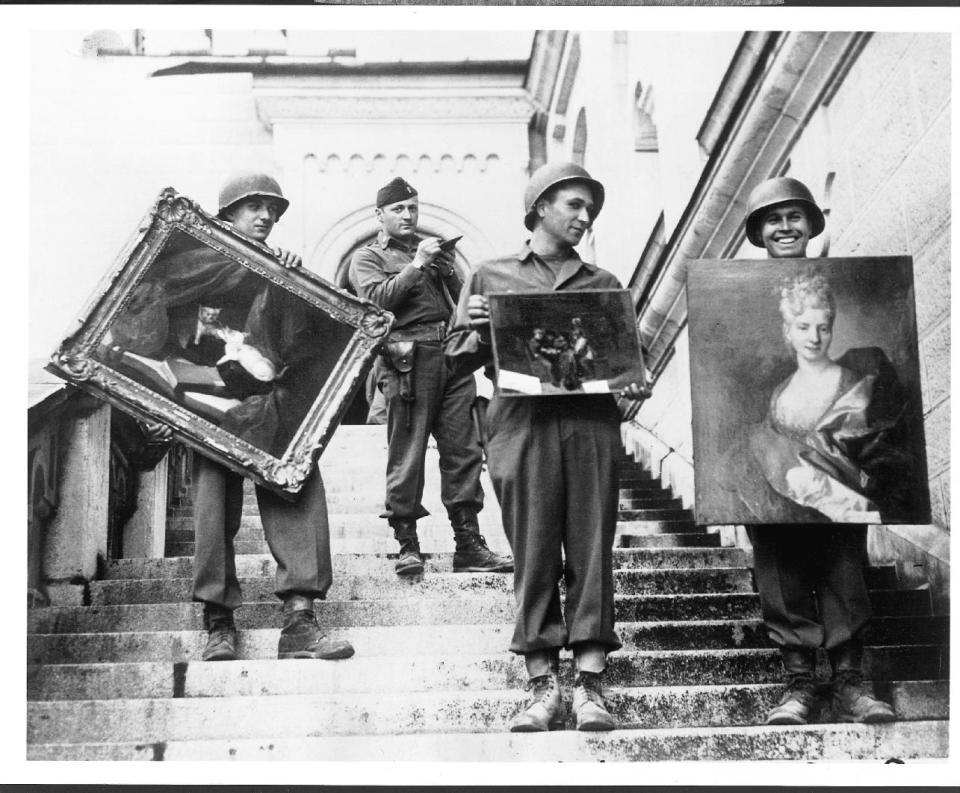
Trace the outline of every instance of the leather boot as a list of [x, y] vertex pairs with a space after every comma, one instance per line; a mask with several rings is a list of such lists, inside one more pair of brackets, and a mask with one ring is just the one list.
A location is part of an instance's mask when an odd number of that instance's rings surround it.
[[555, 729], [562, 729], [565, 716], [561, 698], [558, 676], [558, 664], [551, 663], [550, 670], [547, 674], [531, 677], [527, 688], [531, 691], [531, 701], [511, 722], [509, 728], [511, 732], [543, 732]]
[[224, 607], [208, 603], [204, 607], [204, 626], [208, 633], [207, 642], [201, 656], [203, 661], [221, 661], [236, 660], [237, 633], [233, 617], [233, 611]]
[[617, 725], [613, 716], [609, 713], [603, 695], [601, 674], [587, 671], [580, 671], [576, 676], [572, 707], [575, 718], [577, 731], [607, 731], [615, 729]]
[[475, 514], [461, 514], [451, 519], [456, 545], [453, 563], [453, 572], [511, 572], [515, 569], [512, 557], [499, 555], [488, 548], [484, 538], [479, 532], [479, 525]]
[[781, 652], [786, 675], [786, 689], [778, 705], [769, 711], [764, 723], [768, 725], [800, 725], [807, 724], [817, 705], [815, 681], [815, 651], [807, 649], [793, 649], [783, 648]]
[[286, 597], [283, 604], [283, 623], [278, 646], [278, 659], [316, 659], [329, 660], [350, 658], [354, 653], [354, 649], [348, 641], [327, 637], [319, 628], [313, 608], [313, 599], [302, 595], [293, 594]]
[[833, 674], [831, 681], [832, 702], [835, 721], [843, 723], [888, 723], [896, 720], [895, 712], [890, 705], [876, 698], [865, 687], [862, 675], [862, 664], [863, 644], [859, 639], [853, 639], [828, 651]]
[[423, 574], [424, 566], [416, 530], [416, 521], [408, 519], [391, 520], [390, 524], [394, 531], [394, 536], [400, 546], [398, 559], [395, 565], [395, 572], [402, 576], [409, 576]]

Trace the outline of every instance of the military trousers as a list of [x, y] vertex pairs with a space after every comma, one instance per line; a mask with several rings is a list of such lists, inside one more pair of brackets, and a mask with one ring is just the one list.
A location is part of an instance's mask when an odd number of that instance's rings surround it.
[[754, 553], [754, 575], [760, 598], [764, 624], [770, 638], [777, 647], [789, 649], [835, 648], [852, 639], [859, 639], [871, 615], [871, 608], [863, 571], [866, 560], [867, 526], [848, 525], [785, 524], [747, 527]]
[[[316, 469], [304, 486], [296, 502], [289, 502], [265, 488], [256, 486], [256, 495], [266, 540], [277, 565], [275, 593], [282, 599], [294, 593], [316, 598], [324, 598], [332, 582], [332, 567], [329, 538], [329, 527], [324, 484]], [[195, 543], [193, 599], [233, 610], [242, 604], [242, 595], [236, 571], [234, 541], [240, 526], [243, 504], [243, 477], [200, 455], [195, 453], [192, 484], [195, 520]]]
[[[614, 629], [613, 547], [618, 509], [617, 459], [620, 453], [619, 414], [610, 396], [547, 397], [494, 397], [486, 413], [487, 449], [491, 479], [502, 510], [503, 524], [515, 562], [516, 623], [510, 650], [522, 654], [590, 643], [612, 651], [622, 646]], [[563, 579], [567, 596], [562, 606], [559, 585]]]
[[422, 341], [417, 343], [413, 376], [413, 401], [406, 401], [400, 395], [400, 376], [382, 357], [377, 360], [377, 383], [386, 400], [388, 443], [385, 508], [381, 516], [393, 520], [415, 520], [430, 514], [422, 505], [425, 477], [425, 455], [430, 434], [436, 441], [440, 460], [441, 500], [451, 518], [460, 513], [476, 514], [483, 506], [483, 492], [480, 482], [483, 461], [470, 411], [477, 392], [472, 375], [451, 376], [439, 341]]

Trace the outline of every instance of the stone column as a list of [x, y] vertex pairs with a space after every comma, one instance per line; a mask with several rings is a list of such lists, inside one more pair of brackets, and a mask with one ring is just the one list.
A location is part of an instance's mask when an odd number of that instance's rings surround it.
[[106, 557], [108, 516], [110, 431], [110, 406], [97, 402], [92, 409], [74, 409], [62, 418], [59, 496], [56, 512], [47, 525], [47, 534], [44, 541], [42, 573], [52, 605], [81, 605], [86, 583], [95, 577], [99, 560]]
[[167, 509], [168, 458], [164, 457], [152, 470], [139, 472], [139, 484], [136, 511], [123, 528], [123, 557], [128, 558], [159, 558], [164, 557]]

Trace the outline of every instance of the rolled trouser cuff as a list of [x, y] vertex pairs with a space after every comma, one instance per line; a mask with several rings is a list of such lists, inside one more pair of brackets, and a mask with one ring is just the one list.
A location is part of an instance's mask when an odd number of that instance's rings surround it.
[[557, 672], [559, 668], [559, 648], [533, 651], [524, 655], [525, 664], [528, 675], [531, 678], [537, 677]]
[[605, 646], [598, 644], [585, 642], [574, 646], [573, 650], [576, 668], [577, 672], [588, 672], [596, 674], [601, 674], [605, 671], [606, 665], [606, 650]]
[[835, 674], [842, 671], [854, 671], [858, 672], [862, 671], [863, 655], [863, 643], [860, 639], [854, 638], [828, 650], [828, 656], [832, 670]]
[[782, 647], [780, 651], [785, 671], [789, 676], [813, 676], [816, 664], [816, 650], [808, 648], [800, 648]]

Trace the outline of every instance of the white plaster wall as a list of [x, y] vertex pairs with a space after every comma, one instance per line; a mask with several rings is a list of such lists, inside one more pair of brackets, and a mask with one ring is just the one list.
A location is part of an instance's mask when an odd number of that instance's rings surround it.
[[[149, 78], [149, 72], [170, 64], [167, 60], [147, 58], [83, 58], [74, 51], [80, 44], [76, 33], [46, 33], [31, 55], [31, 144], [29, 346], [29, 356], [47, 356], [57, 344], [160, 190], [170, 185], [214, 210], [219, 186], [226, 173], [243, 166], [276, 170], [270, 138], [254, 114], [249, 75]], [[283, 245], [284, 231], [282, 222], [274, 237]]]
[[[258, 117], [257, 95], [251, 74], [149, 77], [150, 73], [181, 61], [162, 57], [80, 57], [82, 32], [41, 32], [34, 36], [31, 64], [31, 143], [29, 356], [46, 357], [59, 342], [161, 189], [170, 185], [214, 211], [220, 184], [230, 172], [258, 168], [276, 174], [293, 204], [272, 235], [270, 243], [303, 252], [308, 266], [332, 278], [344, 239], [332, 240], [330, 234], [353, 224], [352, 234], [374, 229], [373, 206], [376, 190], [399, 172], [408, 175], [421, 192], [427, 230], [443, 234], [464, 233], [461, 265], [518, 248], [524, 236], [522, 199], [528, 156], [526, 119], [516, 119], [514, 106], [485, 118], [385, 119], [324, 120], [308, 125], [280, 122], [271, 125]], [[471, 98], [519, 91], [519, 76], [492, 77], [470, 75], [455, 78], [439, 77], [425, 81], [412, 93]], [[465, 33], [454, 58], [516, 57], [524, 35], [495, 36]], [[386, 97], [397, 93], [391, 78], [378, 78], [377, 90]], [[326, 160], [331, 153], [341, 157], [336, 167]]]
[[[627, 283], [660, 213], [664, 211], [667, 237], [672, 232], [700, 176], [703, 164], [696, 135], [742, 34], [738, 33], [644, 32], [582, 31], [580, 63], [567, 112], [563, 117], [555, 116], [548, 131], [548, 148], [551, 160], [571, 158], [575, 125], [580, 108], [585, 108], [588, 132], [584, 166], [605, 185], [607, 202], [595, 225], [593, 244], [597, 262]], [[637, 82], [653, 90], [655, 106], [653, 118], [658, 130], [659, 152], [634, 152], [633, 112]], [[553, 127], [557, 122], [567, 125], [563, 142], [552, 140]], [[566, 57], [560, 71], [561, 79], [566, 67]]]

